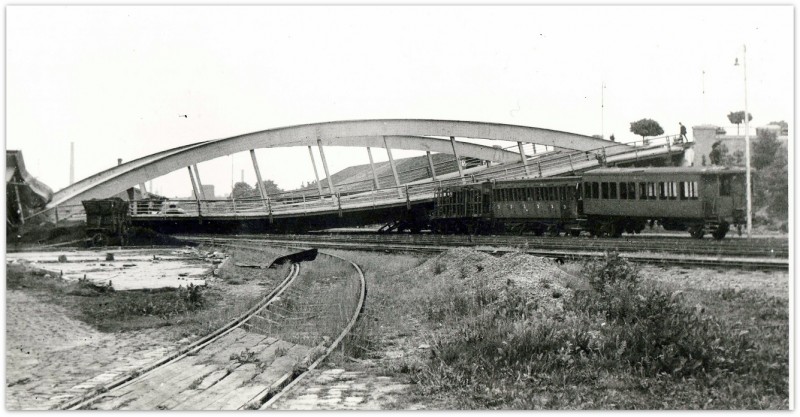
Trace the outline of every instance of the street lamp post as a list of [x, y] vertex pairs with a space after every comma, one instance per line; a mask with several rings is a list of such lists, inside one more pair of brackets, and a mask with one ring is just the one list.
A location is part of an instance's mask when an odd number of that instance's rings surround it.
[[[752, 220], [752, 203], [751, 180], [750, 153], [749, 119], [747, 96], [746, 59], [746, 43], [743, 46], [743, 63], [744, 85], [744, 91], [745, 107], [744, 112], [745, 134], [745, 149], [746, 171], [746, 227], [747, 237], [751, 238]], [[738, 61], [734, 64], [738, 66]]]

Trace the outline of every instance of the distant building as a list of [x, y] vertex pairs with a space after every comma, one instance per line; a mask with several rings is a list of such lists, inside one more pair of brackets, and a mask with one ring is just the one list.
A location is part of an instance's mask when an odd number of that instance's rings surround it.
[[[208, 185], [204, 184], [203, 186], [202, 184], [202, 189], [205, 199], [208, 200], [214, 199], [216, 198], [214, 185]], [[190, 194], [190, 198], [195, 199], [195, 194], [193, 189]]]

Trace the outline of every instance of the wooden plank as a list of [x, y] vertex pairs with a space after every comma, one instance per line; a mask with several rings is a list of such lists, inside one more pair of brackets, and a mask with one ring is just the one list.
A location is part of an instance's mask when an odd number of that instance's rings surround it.
[[227, 364], [231, 362], [231, 355], [243, 353], [247, 349], [252, 350], [253, 346], [258, 346], [259, 343], [267, 338], [266, 336], [259, 334], [252, 333], [245, 336], [221, 350], [220, 350], [212, 355], [207, 355], [203, 354], [203, 362], [208, 363]]
[[242, 407], [247, 405], [254, 397], [268, 387], [264, 385], [250, 385], [246, 386], [242, 386], [231, 391], [221, 398], [210, 405], [206, 410], [237, 410]]
[[159, 369], [159, 373], [163, 373], [167, 375], [172, 375], [172, 378], [162, 378], [160, 384], [144, 383], [140, 385], [131, 392], [128, 397], [135, 399], [127, 403], [119, 409], [136, 410], [154, 410], [161, 403], [165, 401], [175, 394], [188, 388], [198, 377], [215, 370], [214, 366], [195, 365], [187, 366], [176, 372], [175, 368], [170, 366]]
[[217, 400], [240, 386], [246, 381], [250, 380], [252, 376], [259, 372], [255, 364], [244, 364], [227, 376], [208, 389], [200, 392], [175, 407], [176, 410], [204, 410]]

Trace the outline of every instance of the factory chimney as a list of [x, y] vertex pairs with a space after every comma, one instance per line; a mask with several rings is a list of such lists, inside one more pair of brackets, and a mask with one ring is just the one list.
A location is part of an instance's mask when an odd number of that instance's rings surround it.
[[70, 168], [69, 183], [71, 186], [74, 182], [74, 142], [70, 142]]

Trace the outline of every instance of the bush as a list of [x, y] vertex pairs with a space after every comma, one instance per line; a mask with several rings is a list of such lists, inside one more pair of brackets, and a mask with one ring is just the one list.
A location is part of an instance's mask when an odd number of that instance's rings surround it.
[[620, 257], [618, 253], [606, 253], [604, 260], [599, 262], [595, 261], [588, 262], [584, 267], [584, 275], [587, 277], [592, 288], [599, 293], [603, 293], [617, 287], [632, 289], [636, 288], [640, 280], [638, 268], [636, 266], [625, 259]]

